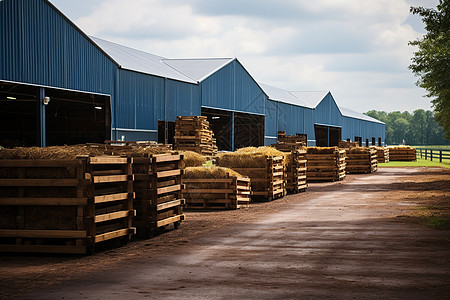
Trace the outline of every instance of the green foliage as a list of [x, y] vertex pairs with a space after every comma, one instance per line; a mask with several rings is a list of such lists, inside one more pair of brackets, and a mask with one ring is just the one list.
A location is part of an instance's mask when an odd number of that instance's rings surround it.
[[385, 141], [387, 145], [395, 145], [402, 144], [404, 139], [406, 144], [419, 146], [428, 145], [450, 145], [450, 140], [446, 140], [442, 127], [437, 124], [432, 111], [426, 111], [422, 109], [417, 109], [411, 115], [408, 111], [402, 112], [397, 111], [388, 113], [383, 111], [378, 111], [372, 110], [364, 114], [386, 123], [386, 136]]
[[442, 126], [447, 138], [450, 138], [450, 0], [440, 0], [436, 9], [419, 7], [411, 7], [410, 11], [414, 14], [420, 15], [425, 25], [427, 33], [420, 39], [410, 42], [410, 45], [416, 46], [418, 49], [414, 54], [411, 65], [408, 67], [419, 79], [416, 84], [428, 91], [427, 97], [433, 98], [432, 102], [434, 107], [435, 117], [438, 123]]

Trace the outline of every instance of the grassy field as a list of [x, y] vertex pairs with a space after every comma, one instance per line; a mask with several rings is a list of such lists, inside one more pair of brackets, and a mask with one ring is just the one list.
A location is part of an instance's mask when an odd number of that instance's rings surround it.
[[450, 168], [450, 162], [446, 162], [440, 163], [436, 161], [432, 161], [418, 158], [417, 161], [394, 161], [386, 163], [379, 163], [378, 166], [381, 167], [437, 167]]

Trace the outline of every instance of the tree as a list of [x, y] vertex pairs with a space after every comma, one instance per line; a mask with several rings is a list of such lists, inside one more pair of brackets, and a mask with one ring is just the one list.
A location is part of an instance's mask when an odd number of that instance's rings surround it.
[[408, 67], [419, 79], [416, 84], [428, 91], [427, 97], [433, 98], [432, 102], [434, 109], [436, 122], [441, 125], [447, 138], [450, 139], [450, 0], [440, 0], [437, 9], [418, 7], [411, 7], [410, 11], [414, 14], [420, 15], [425, 24], [425, 28], [427, 32], [422, 39], [416, 40], [409, 43], [410, 45], [417, 46], [418, 50], [414, 54], [411, 65]]
[[446, 139], [441, 126], [437, 124], [433, 112], [429, 110], [425, 111], [421, 109], [417, 109], [411, 115], [408, 111], [402, 112], [398, 111], [387, 113], [383, 111], [377, 111], [373, 110], [366, 113], [365, 114], [381, 121], [385, 123], [386, 127], [385, 136], [385, 143], [389, 145], [393, 145], [402, 143], [404, 138], [407, 144], [420, 146], [421, 145], [450, 145], [450, 140]]

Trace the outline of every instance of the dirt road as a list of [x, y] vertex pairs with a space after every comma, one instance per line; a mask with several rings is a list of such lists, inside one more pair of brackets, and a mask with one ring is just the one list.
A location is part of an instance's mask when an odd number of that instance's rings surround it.
[[[311, 184], [308, 193], [293, 195], [268, 203], [256, 204], [249, 209], [231, 212], [187, 213], [188, 219], [180, 230], [173, 231], [151, 240], [132, 243], [125, 248], [98, 254], [88, 258], [44, 258], [39, 264], [29, 257], [8, 256], [1, 272], [9, 272], [19, 281], [28, 282], [33, 279], [19, 279], [20, 269], [25, 270], [27, 265], [42, 270], [33, 272], [40, 286], [32, 286], [33, 291], [21, 299], [134, 299], [138, 298], [159, 299], [410, 299], [448, 299], [450, 292], [450, 232], [403, 222], [403, 216], [420, 201], [425, 200], [422, 186], [428, 186], [430, 196], [448, 197], [450, 190], [450, 172], [439, 169], [385, 168], [374, 174], [350, 176], [342, 182]], [[47, 287], [42, 271], [48, 268], [48, 281], [58, 283]], [[55, 268], [78, 268], [77, 271], [50, 269]], [[8, 284], [7, 277], [0, 275], [1, 282]], [[14, 292], [10, 291], [3, 296], [12, 296]]]

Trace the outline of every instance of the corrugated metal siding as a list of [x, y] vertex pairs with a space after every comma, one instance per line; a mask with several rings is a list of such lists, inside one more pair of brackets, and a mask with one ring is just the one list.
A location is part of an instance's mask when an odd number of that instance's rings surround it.
[[117, 66], [56, 11], [43, 0], [5, 0], [0, 2], [0, 79], [12, 81], [29, 83], [104, 94], [112, 94], [114, 89], [114, 73]]
[[117, 99], [117, 110], [116, 115], [117, 116], [117, 128], [157, 130], [157, 122], [159, 117], [164, 115], [164, 79], [162, 78], [124, 70], [120, 70], [119, 81], [119, 91]]
[[342, 122], [342, 116], [336, 103], [329, 92], [327, 95], [320, 103], [315, 109], [315, 122], [317, 123], [331, 125], [341, 126]]
[[175, 121], [176, 117], [180, 116], [201, 115], [201, 110], [200, 89], [199, 85], [190, 84], [172, 80], [166, 78], [166, 97], [165, 116], [160, 116], [161, 120], [171, 121]]
[[265, 106], [265, 145], [268, 146], [272, 144], [276, 143], [277, 131], [278, 129], [277, 124], [278, 106], [278, 102], [272, 101], [267, 99]]
[[265, 99], [265, 95], [261, 89], [254, 80], [238, 62], [236, 60], [221, 69], [200, 83], [202, 96], [202, 106], [238, 111], [242, 111], [251, 113], [264, 114]]

